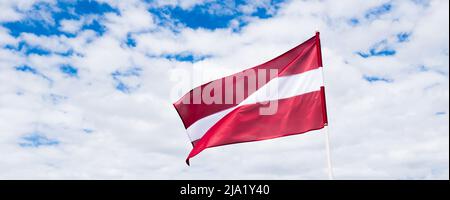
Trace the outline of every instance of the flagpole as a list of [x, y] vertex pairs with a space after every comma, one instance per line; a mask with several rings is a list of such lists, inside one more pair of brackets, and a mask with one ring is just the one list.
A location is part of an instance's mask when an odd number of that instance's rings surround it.
[[[331, 156], [330, 140], [329, 131], [329, 125], [327, 117], [325, 117], [326, 119], [326, 123], [324, 127], [325, 141], [326, 151], [326, 155], [328, 172], [328, 176], [329, 180], [333, 180], [334, 178], [332, 163]], [[316, 31], [316, 41], [318, 46], [319, 62], [319, 66], [321, 66], [322, 68], [322, 75], [323, 87], [325, 87], [325, 82], [324, 78], [323, 65], [320, 41], [320, 33], [317, 28]], [[325, 106], [325, 111], [326, 109], [326, 104]], [[325, 102], [325, 97], [323, 97], [324, 99]]]
[[331, 157], [330, 143], [329, 130], [328, 125], [327, 125], [324, 127], [325, 131], [325, 137], [327, 160], [328, 172], [328, 176], [329, 180], [334, 180], [334, 176], [333, 171]]

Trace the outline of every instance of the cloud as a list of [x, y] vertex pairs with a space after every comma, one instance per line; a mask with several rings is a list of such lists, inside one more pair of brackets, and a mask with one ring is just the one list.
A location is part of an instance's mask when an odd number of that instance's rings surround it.
[[83, 24], [84, 23], [80, 20], [61, 20], [60, 24], [61, 24], [59, 29], [64, 32], [71, 33], [73, 34], [74, 33], [78, 32], [81, 28]]
[[[181, 121], [172, 106], [171, 90], [180, 85], [187, 90], [202, 83], [263, 63], [306, 40], [320, 29], [321, 33], [330, 126], [332, 156], [336, 178], [342, 179], [448, 179], [449, 119], [448, 0], [422, 1], [379, 0], [373, 1], [254, 1], [224, 2], [205, 0], [181, 1], [138, 1], [98, 0], [81, 3], [61, 1], [1, 1], [0, 6], [0, 122], [0, 178], [9, 179], [93, 179], [326, 179], [326, 163], [323, 131], [317, 131], [306, 134], [252, 143], [233, 145], [209, 149], [191, 161], [192, 167], [186, 167], [184, 160], [191, 148]], [[181, 77], [190, 79], [185, 82], [176, 79]]]

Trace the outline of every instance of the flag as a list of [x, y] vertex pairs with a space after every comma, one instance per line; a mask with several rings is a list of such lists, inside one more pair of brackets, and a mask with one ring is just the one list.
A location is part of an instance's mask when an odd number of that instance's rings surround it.
[[189, 165], [189, 159], [195, 156], [205, 149], [218, 146], [245, 142], [258, 141], [303, 133], [324, 128], [327, 124], [327, 117], [323, 79], [321, 51], [319, 33], [308, 40], [283, 54], [265, 63], [232, 75], [206, 83], [193, 89], [173, 104], [182, 120], [193, 147], [185, 162]]

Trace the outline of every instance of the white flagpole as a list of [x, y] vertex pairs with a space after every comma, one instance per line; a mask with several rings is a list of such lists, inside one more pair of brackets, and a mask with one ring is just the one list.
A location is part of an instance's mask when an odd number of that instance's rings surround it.
[[330, 144], [329, 129], [327, 124], [324, 128], [325, 133], [325, 137], [327, 160], [328, 172], [328, 176], [329, 180], [333, 180], [334, 178], [333, 170], [332, 166], [331, 155]]
[[[327, 123], [324, 127], [325, 140], [326, 152], [327, 164], [328, 172], [328, 176], [329, 180], [333, 180], [334, 178], [333, 170], [332, 166], [331, 153], [330, 143], [329, 130], [329, 124]], [[322, 69], [322, 77], [323, 85], [325, 88], [325, 82], [324, 77], [323, 66]], [[319, 33], [318, 29], [317, 27], [316, 35], [318, 38]], [[321, 55], [320, 57], [321, 63], [323, 62], [322, 59]], [[321, 49], [318, 50], [321, 51]]]

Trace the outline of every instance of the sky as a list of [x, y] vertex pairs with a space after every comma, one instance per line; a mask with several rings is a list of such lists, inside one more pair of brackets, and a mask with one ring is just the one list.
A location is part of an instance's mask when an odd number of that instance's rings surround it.
[[[194, 86], [261, 64], [298, 45], [320, 31], [321, 35], [329, 124], [332, 163], [335, 179], [449, 179], [449, 2], [445, 0], [331, 0], [311, 1], [289, 0], [234, 1], [196, 0], [72, 0], [32, 0], [26, 1], [0, 0], [0, 179], [327, 179], [327, 172], [324, 130], [299, 135], [264, 141], [224, 146], [208, 149], [192, 159], [190, 168], [184, 162], [192, 147], [179, 117], [172, 105], [175, 100]], [[180, 92], [173, 91], [180, 83], [180, 77], [194, 80], [182, 83], [184, 90]]]

